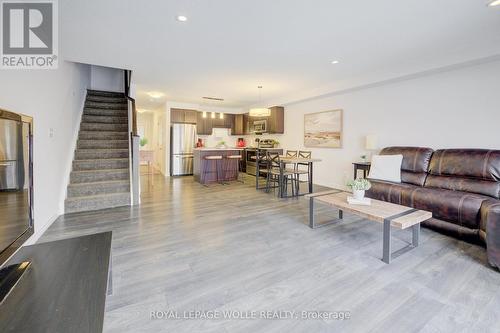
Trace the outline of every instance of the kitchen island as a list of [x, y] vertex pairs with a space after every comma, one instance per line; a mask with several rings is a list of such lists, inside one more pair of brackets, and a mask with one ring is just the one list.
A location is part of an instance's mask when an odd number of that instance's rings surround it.
[[[199, 182], [205, 185], [211, 183], [218, 182], [224, 182], [237, 180], [239, 168], [239, 160], [232, 160], [227, 158], [227, 156], [239, 155], [243, 155], [243, 148], [207, 148], [194, 148], [193, 172], [194, 178], [197, 182]], [[222, 160], [206, 160], [207, 156], [222, 156]], [[219, 181], [217, 178], [217, 163], [219, 163]]]

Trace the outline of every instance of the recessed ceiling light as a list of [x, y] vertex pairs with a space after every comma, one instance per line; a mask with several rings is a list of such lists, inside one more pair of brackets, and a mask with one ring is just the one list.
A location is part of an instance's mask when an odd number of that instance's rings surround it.
[[[335, 60], [331, 61], [331, 64], [337, 64], [340, 62], [338, 60]], [[500, 1], [500, 0], [499, 0], [499, 1]]]
[[492, 0], [494, 1], [490, 1], [488, 5], [489, 6], [491, 7], [498, 6], [500, 5], [500, 0]]
[[182, 22], [186, 22], [188, 20], [186, 16], [182, 15], [179, 15], [176, 17], [177, 21]]
[[165, 95], [161, 92], [154, 91], [146, 93], [152, 98], [157, 99], [162, 97]]

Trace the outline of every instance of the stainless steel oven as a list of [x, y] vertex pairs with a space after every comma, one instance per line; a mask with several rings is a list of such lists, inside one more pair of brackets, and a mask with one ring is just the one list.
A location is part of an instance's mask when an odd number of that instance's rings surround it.
[[254, 175], [256, 174], [256, 163], [257, 149], [255, 148], [248, 148], [246, 149], [245, 150], [246, 172], [247, 174]]

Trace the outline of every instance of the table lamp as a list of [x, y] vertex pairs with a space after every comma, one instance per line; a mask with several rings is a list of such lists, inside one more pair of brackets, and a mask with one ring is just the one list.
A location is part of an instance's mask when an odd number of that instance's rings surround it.
[[[377, 150], [378, 148], [378, 137], [375, 135], [367, 135], [365, 138], [365, 149], [370, 153], [366, 154], [368, 155], [373, 151]], [[370, 158], [371, 160], [371, 155]]]

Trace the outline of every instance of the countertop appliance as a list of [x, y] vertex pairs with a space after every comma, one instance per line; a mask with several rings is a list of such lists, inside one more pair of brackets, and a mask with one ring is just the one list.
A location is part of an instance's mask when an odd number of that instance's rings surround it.
[[266, 133], [267, 131], [267, 120], [263, 119], [259, 120], [254, 120], [252, 124], [252, 132], [259, 134]]
[[196, 125], [190, 124], [172, 124], [171, 129], [171, 150], [170, 172], [171, 176], [192, 175], [193, 173], [193, 152], [196, 142]]

